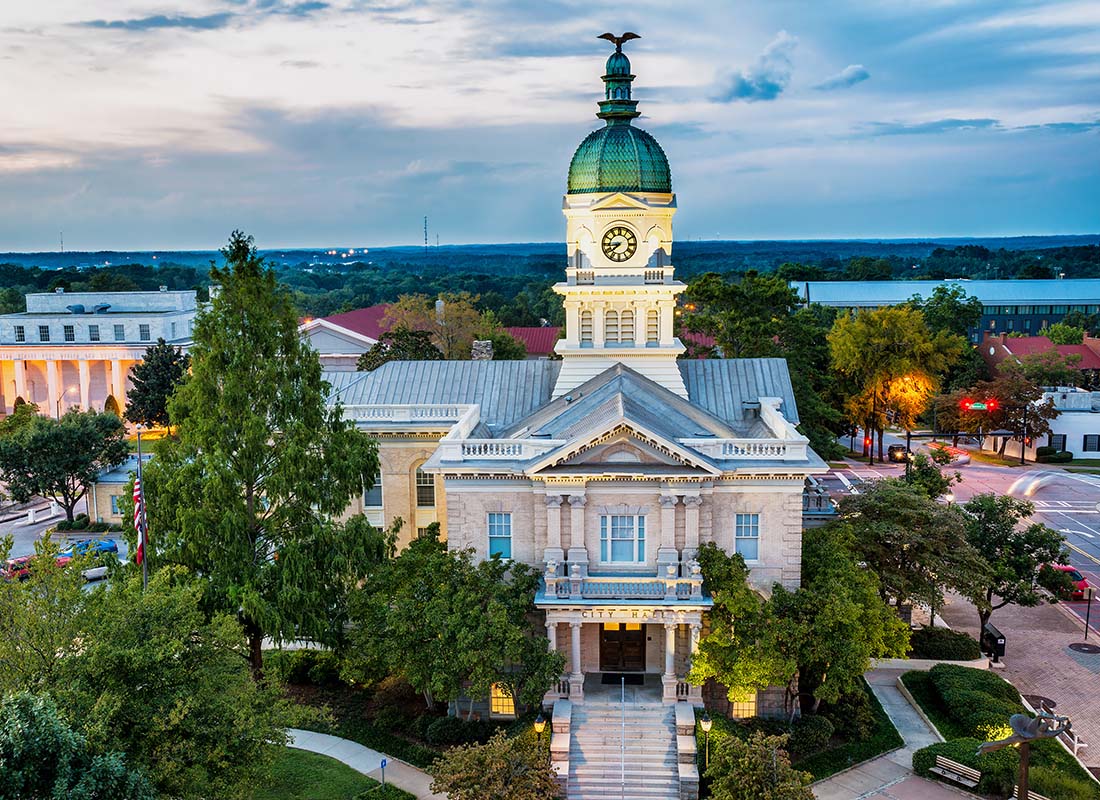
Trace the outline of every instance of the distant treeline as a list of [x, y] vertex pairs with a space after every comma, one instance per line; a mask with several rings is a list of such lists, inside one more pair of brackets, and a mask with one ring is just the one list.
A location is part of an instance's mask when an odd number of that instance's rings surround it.
[[[550, 287], [562, 279], [565, 258], [560, 245], [533, 244], [427, 248], [388, 248], [337, 263], [312, 251], [268, 251], [267, 257], [291, 292], [302, 316], [323, 316], [398, 299], [402, 295], [465, 292], [479, 296], [479, 308], [493, 311], [504, 326], [562, 324], [561, 300]], [[1042, 247], [1056, 241], [1093, 240], [1097, 237], [1037, 237], [1030, 239], [991, 240], [1004, 245], [995, 249], [976, 242], [941, 247], [929, 242], [677, 242], [673, 253], [678, 277], [685, 280], [712, 271], [734, 279], [752, 271], [777, 274], [789, 280], [852, 280], [1066, 278], [1100, 278], [1100, 244], [1079, 244]], [[24, 309], [23, 294], [65, 287], [67, 291], [106, 291], [204, 288], [209, 282], [207, 265], [213, 253], [159, 254], [156, 266], [134, 263], [54, 268], [0, 263], [0, 311], [7, 313]], [[17, 259], [24, 264], [30, 259], [55, 264], [62, 254], [28, 254]], [[105, 254], [116, 258], [140, 254]]]

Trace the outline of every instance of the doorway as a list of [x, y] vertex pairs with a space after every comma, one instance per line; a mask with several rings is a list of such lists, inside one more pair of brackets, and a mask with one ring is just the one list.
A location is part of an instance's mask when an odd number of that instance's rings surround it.
[[646, 639], [644, 625], [636, 623], [603, 623], [601, 627], [600, 640], [600, 670], [604, 672], [643, 672], [645, 668], [645, 645]]

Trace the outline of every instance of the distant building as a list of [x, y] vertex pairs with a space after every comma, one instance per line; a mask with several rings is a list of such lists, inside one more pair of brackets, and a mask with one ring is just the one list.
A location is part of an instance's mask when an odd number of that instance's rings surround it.
[[1100, 338], [1085, 337], [1082, 345], [1055, 345], [1047, 336], [1010, 337], [1003, 333], [997, 334], [987, 331], [982, 342], [978, 348], [979, 354], [993, 372], [1006, 360], [1018, 362], [1027, 356], [1054, 350], [1063, 356], [1075, 358], [1074, 368], [1080, 372], [1080, 378], [1076, 383], [1077, 388], [1100, 388]]
[[797, 290], [803, 301], [844, 309], [877, 308], [905, 303], [916, 294], [927, 300], [936, 287], [957, 285], [969, 295], [979, 298], [983, 305], [983, 314], [979, 325], [970, 331], [971, 342], [979, 343], [982, 332], [1037, 334], [1043, 327], [1059, 322], [1070, 310], [1091, 314], [1100, 313], [1100, 279], [1032, 280], [958, 280], [888, 281], [792, 281], [790, 285]]
[[42, 414], [56, 416], [72, 408], [103, 410], [112, 397], [120, 409], [125, 409], [129, 370], [144, 357], [145, 350], [160, 338], [185, 350], [189, 347], [198, 304], [195, 291], [161, 291], [65, 293], [61, 288], [52, 293], [26, 294], [26, 311], [0, 316], [0, 389], [4, 412], [10, 413], [18, 399], [37, 404]]
[[[89, 516], [92, 521], [119, 524], [123, 522], [122, 501], [127, 494], [130, 482], [137, 472], [137, 455], [131, 455], [127, 460], [115, 468], [101, 471], [94, 482], [89, 488], [87, 499]], [[146, 467], [153, 455], [143, 452], [142, 462]]]

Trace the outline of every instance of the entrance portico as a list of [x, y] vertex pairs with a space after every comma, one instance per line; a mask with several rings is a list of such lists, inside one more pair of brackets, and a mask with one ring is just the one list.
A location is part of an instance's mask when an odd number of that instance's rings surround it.
[[620, 601], [611, 603], [555, 602], [541, 596], [535, 603], [545, 611], [547, 635], [551, 647], [564, 653], [567, 658], [567, 672], [547, 700], [568, 699], [575, 703], [583, 702], [585, 676], [601, 673], [630, 673], [660, 675], [663, 702], [687, 701], [701, 706], [701, 689], [687, 683], [686, 678], [700, 638], [703, 614], [711, 605], [709, 598], [700, 597], [685, 601], [658, 605]]

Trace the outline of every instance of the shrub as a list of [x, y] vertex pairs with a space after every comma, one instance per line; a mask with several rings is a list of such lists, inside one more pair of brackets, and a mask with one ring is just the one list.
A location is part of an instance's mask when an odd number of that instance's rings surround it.
[[803, 716], [793, 724], [787, 749], [793, 760], [797, 761], [826, 749], [829, 745], [834, 732], [834, 727], [829, 719], [819, 714]]
[[928, 746], [915, 752], [912, 759], [914, 772], [925, 777], [943, 779], [929, 770], [935, 765], [935, 756], [941, 756], [981, 771], [981, 778], [977, 788], [980, 793], [989, 794], [1005, 797], [1012, 791], [1018, 769], [1019, 759], [1017, 750], [1011, 747], [978, 756], [977, 749], [982, 742], [973, 738], [961, 738]]
[[1036, 448], [1035, 452], [1037, 457], [1053, 455], [1058, 452], [1056, 447], [1049, 445], [1044, 445]]
[[[946, 691], [956, 690], [980, 692], [1016, 705], [1021, 705], [1019, 692], [1006, 681], [990, 671], [971, 668], [957, 665], [939, 664], [929, 670], [929, 676], [942, 697]], [[944, 697], [946, 703], [948, 698]]]
[[109, 524], [105, 522], [96, 522], [89, 524], [88, 529], [89, 532], [105, 532], [109, 530]]
[[1073, 460], [1073, 453], [1068, 451], [1063, 451], [1047, 455], [1036, 455], [1036, 463], [1065, 463]]
[[410, 731], [415, 737], [423, 741], [427, 741], [427, 728], [439, 717], [429, 714], [423, 714], [415, 718], [411, 726]]
[[75, 515], [72, 527], [73, 530], [86, 530], [90, 523], [90, 519], [87, 513], [81, 513]]
[[364, 791], [356, 796], [353, 800], [416, 800], [416, 796], [391, 784], [387, 783], [384, 787], [380, 785]]
[[1059, 600], [1072, 600], [1072, 594], [1076, 587], [1075, 583], [1066, 571], [1054, 569], [1050, 565], [1045, 564], [1040, 567], [1037, 577], [1037, 583]]
[[825, 717], [832, 723], [835, 733], [846, 739], [853, 740], [864, 739], [870, 736], [876, 727], [876, 718], [870, 701], [865, 691], [856, 691], [843, 696], [835, 703], [822, 703], [818, 714]]
[[1029, 789], [1053, 800], [1077, 800], [1096, 796], [1096, 786], [1083, 778], [1077, 778], [1050, 768], [1041, 766], [1032, 766], [1029, 771]]
[[973, 660], [981, 657], [981, 650], [978, 642], [968, 634], [940, 627], [926, 627], [912, 633], [910, 639], [910, 658], [950, 660]]
[[296, 685], [338, 686], [342, 683], [339, 676], [340, 660], [336, 653], [331, 651], [311, 649], [302, 649], [290, 651], [273, 651], [264, 656], [268, 671], [279, 680]]
[[437, 718], [429, 724], [426, 731], [426, 741], [430, 744], [441, 746], [451, 746], [461, 744], [477, 743], [482, 744], [488, 740], [492, 732], [492, 726], [482, 721], [467, 722], [457, 717], [449, 716]]

